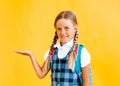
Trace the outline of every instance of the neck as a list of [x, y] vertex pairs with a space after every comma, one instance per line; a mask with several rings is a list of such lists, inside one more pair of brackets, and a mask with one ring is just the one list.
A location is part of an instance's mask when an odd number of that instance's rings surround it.
[[62, 47], [65, 43], [60, 42], [60, 44]]

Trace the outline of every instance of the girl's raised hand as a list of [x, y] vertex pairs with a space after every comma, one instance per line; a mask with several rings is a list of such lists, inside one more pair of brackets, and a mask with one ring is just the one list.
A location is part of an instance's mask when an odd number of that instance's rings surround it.
[[15, 50], [15, 52], [19, 54], [31, 56], [32, 54], [33, 53], [29, 50]]

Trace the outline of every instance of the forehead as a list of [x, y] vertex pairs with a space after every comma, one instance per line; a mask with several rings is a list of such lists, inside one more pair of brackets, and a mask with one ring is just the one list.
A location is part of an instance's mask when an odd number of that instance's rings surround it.
[[69, 19], [59, 19], [56, 23], [56, 27], [59, 26], [73, 26], [73, 22]]

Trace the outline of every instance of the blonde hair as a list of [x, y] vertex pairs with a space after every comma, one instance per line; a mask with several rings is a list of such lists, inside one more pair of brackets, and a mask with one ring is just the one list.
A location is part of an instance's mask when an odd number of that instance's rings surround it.
[[[77, 43], [78, 37], [78, 31], [75, 32], [74, 40], [72, 48], [72, 51], [69, 53], [68, 58], [68, 67], [73, 70], [74, 68], [74, 63], [76, 58], [76, 54], [75, 49]], [[74, 13], [68, 10], [69, 11], [64, 11], [60, 12], [56, 18], [55, 17], [54, 27], [56, 27], [56, 22], [60, 19], [68, 19], [72, 21], [73, 23], [73, 24], [77, 25], [77, 21], [76, 17]], [[57, 32], [55, 32], [55, 34], [52, 44], [50, 48], [49, 56], [51, 56], [52, 50], [54, 47], [54, 46], [56, 43], [58, 39]]]

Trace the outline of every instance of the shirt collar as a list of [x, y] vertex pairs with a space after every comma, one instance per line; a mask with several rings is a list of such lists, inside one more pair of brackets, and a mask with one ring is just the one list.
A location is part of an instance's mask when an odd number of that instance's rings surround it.
[[73, 44], [73, 39], [70, 40], [70, 41], [66, 43], [62, 46], [60, 45], [60, 41], [56, 44], [53, 46], [56, 47], [59, 49], [59, 48], [68, 47], [72, 48]]

